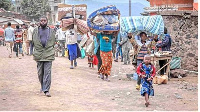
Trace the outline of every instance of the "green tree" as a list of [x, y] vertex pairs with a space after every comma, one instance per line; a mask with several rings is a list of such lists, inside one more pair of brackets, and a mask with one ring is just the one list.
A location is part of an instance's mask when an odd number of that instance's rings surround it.
[[21, 3], [22, 13], [24, 14], [31, 19], [33, 19], [37, 21], [38, 21], [40, 17], [44, 15], [45, 17], [46, 13], [46, 12], [50, 12], [51, 11], [50, 6], [48, 2], [48, 0], [23, 0]]
[[4, 8], [6, 10], [13, 10], [14, 9], [13, 5], [12, 0], [0, 0], [0, 8]]

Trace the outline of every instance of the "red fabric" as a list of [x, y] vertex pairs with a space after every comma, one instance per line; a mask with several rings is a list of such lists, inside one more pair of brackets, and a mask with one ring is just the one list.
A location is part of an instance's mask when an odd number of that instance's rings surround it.
[[4, 29], [0, 28], [0, 36], [4, 36]]
[[19, 31], [15, 30], [15, 37], [16, 43], [22, 43], [23, 42], [22, 35], [23, 34], [22, 30], [17, 30]]
[[[137, 73], [140, 78], [142, 76], [140, 75], [145, 75], [145, 72], [141, 72], [140, 70], [142, 66], [142, 62], [137, 68]], [[153, 70], [151, 76], [152, 77], [154, 77], [156, 74], [156, 70], [154, 66], [152, 64], [152, 68]]]
[[96, 55], [94, 55], [93, 58], [93, 63], [94, 65], [98, 65], [98, 59]]
[[0, 33], [4, 33], [4, 29], [0, 28]]

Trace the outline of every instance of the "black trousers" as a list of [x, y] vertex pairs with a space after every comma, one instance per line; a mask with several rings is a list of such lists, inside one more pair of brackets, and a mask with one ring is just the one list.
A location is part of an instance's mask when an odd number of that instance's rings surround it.
[[100, 54], [100, 46], [97, 51], [96, 55], [98, 59], [98, 72], [102, 64], [102, 62]]
[[[160, 60], [159, 62], [160, 68], [164, 66], [167, 62], [166, 60]], [[160, 71], [160, 75], [164, 75], [164, 73], [166, 73], [167, 66], [166, 66]]]

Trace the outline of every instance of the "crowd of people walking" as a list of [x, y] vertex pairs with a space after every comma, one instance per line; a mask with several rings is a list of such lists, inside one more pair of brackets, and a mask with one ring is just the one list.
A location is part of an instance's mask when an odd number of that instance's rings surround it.
[[[95, 33], [91, 30], [86, 34], [80, 35], [77, 30], [76, 19], [74, 19], [74, 24], [67, 31], [63, 31], [60, 23], [56, 24], [54, 29], [48, 27], [48, 21], [47, 17], [41, 17], [38, 26], [34, 23], [30, 23], [29, 27], [25, 24], [19, 26], [18, 24], [14, 30], [11, 26], [11, 24], [9, 21], [3, 35], [8, 53], [7, 53], [9, 58], [13, 58], [13, 51], [16, 52], [16, 56], [20, 59], [24, 57], [24, 55], [33, 55], [33, 59], [37, 62], [38, 77], [41, 85], [41, 90], [47, 97], [51, 97], [50, 92], [52, 62], [55, 58], [59, 56], [64, 57], [67, 55], [71, 63], [69, 68], [73, 69], [78, 66], [77, 58], [83, 58], [87, 55], [89, 67], [93, 68], [95, 64], [97, 66], [98, 76], [101, 80], [110, 81], [109, 77], [110, 77], [112, 68], [112, 64], [116, 64], [120, 58], [124, 65], [129, 66], [134, 65], [136, 69], [138, 76], [136, 88], [139, 91], [141, 87], [141, 95], [145, 96], [146, 103], [145, 104], [147, 107], [149, 104], [149, 100], [148, 102], [149, 95], [154, 95], [152, 84], [152, 80], [155, 75], [155, 68], [150, 62], [150, 54], [156, 50], [156, 48], [162, 48], [163, 51], [170, 51], [171, 41], [170, 35], [167, 32], [167, 28], [164, 29], [164, 38], [158, 38], [158, 35], [148, 35], [144, 32], [140, 32], [134, 36], [131, 32], [125, 37], [120, 34], [120, 32], [114, 32], [104, 31], [99, 33]], [[162, 66], [167, 62], [163, 61], [160, 61], [160, 65]], [[165, 69], [160, 73], [164, 75]], [[77, 39], [80, 37], [81, 36], [81, 39]], [[133, 53], [130, 51], [134, 51]]]

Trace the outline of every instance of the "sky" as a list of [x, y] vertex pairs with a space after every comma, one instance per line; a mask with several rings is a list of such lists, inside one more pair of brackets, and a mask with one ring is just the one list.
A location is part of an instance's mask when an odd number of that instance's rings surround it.
[[[67, 4], [68, 1], [69, 3], [73, 1], [85, 2], [92, 1], [102, 2], [109, 3], [129, 3], [129, 0], [65, 0]], [[131, 0], [132, 3], [138, 2], [146, 6], [150, 6], [149, 2], [146, 0]]]
[[[129, 16], [129, 0], [65, 0], [65, 3], [68, 4], [87, 4], [87, 16], [88, 16], [93, 12], [100, 8], [110, 5], [114, 5], [120, 10], [121, 14], [122, 17]], [[144, 7], [149, 7], [150, 5], [150, 3], [146, 0], [131, 0], [132, 4], [131, 11], [131, 15], [134, 16], [141, 16], [140, 13], [144, 12]]]
[[[92, 0], [95, 1], [100, 1], [110, 3], [129, 3], [129, 0]], [[137, 2], [144, 4], [145, 5], [149, 5], [149, 2], [146, 0], [131, 0], [131, 2], [134, 2], [132, 3]]]
[[[93, 12], [100, 8], [110, 5], [114, 5], [120, 10], [122, 18], [124, 16], [129, 16], [129, 0], [65, 0], [65, 3], [68, 4], [87, 4], [87, 16], [88, 16]], [[131, 0], [132, 4], [131, 11], [131, 15], [134, 16], [140, 16], [140, 13], [144, 12], [144, 7], [149, 7], [150, 5], [150, 3], [146, 0]], [[16, 0], [12, 0], [14, 1]]]

